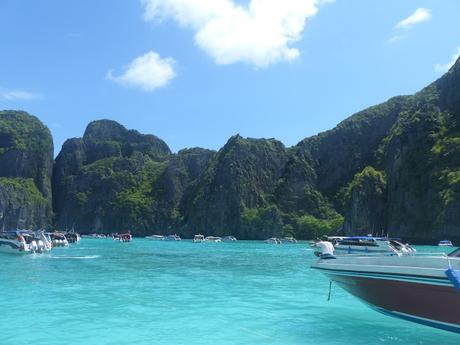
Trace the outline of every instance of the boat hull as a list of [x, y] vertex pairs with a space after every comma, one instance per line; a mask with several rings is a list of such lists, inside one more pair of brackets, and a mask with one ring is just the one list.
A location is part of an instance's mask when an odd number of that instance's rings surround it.
[[8, 243], [0, 243], [0, 253], [17, 254], [23, 255], [24, 254], [29, 254], [32, 252], [29, 250], [21, 250], [18, 246], [12, 245]]
[[447, 278], [407, 276], [384, 276], [378, 277], [378, 275], [368, 276], [362, 272], [349, 272], [329, 270], [323, 270], [323, 273], [347, 291], [380, 312], [391, 316], [454, 332], [460, 333], [460, 292], [456, 290]]

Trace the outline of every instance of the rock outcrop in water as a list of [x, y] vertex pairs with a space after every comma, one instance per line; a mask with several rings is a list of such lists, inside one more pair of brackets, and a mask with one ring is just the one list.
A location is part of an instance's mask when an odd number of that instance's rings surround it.
[[[80, 232], [132, 230], [134, 234], [173, 233], [188, 236], [200, 232], [206, 235], [234, 235], [240, 238], [257, 239], [291, 234], [301, 238], [312, 238], [325, 233], [363, 234], [374, 233], [429, 241], [442, 237], [460, 239], [460, 64], [458, 60], [446, 75], [414, 95], [395, 97], [384, 103], [364, 110], [346, 119], [333, 129], [303, 140], [296, 146], [288, 148], [275, 139], [256, 139], [234, 136], [217, 152], [200, 148], [186, 149], [172, 155], [165, 142], [154, 136], [127, 129], [113, 121], [103, 120], [90, 123], [82, 138], [68, 139], [55, 161], [53, 179], [53, 206], [56, 226], [60, 228], [74, 228]], [[37, 120], [22, 113], [2, 113], [2, 127], [0, 133], [0, 173], [1, 179], [0, 206], [14, 215], [13, 222], [26, 217], [32, 226], [49, 222], [51, 139], [47, 130]], [[37, 130], [33, 136], [26, 128], [14, 134], [12, 130], [16, 121], [23, 124], [32, 122]], [[27, 135], [28, 141], [15, 139]]]
[[24, 228], [35, 227], [45, 227], [50, 225], [52, 221], [51, 192], [51, 179], [53, 156], [53, 144], [50, 132], [37, 118], [21, 111], [0, 111], [0, 231], [14, 229], [18, 227]]

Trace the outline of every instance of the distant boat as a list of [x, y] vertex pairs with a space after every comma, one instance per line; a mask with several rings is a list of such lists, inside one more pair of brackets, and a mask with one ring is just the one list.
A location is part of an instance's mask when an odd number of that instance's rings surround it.
[[236, 237], [232, 236], [226, 236], [222, 238], [222, 241], [225, 242], [232, 242], [237, 241]]
[[204, 241], [205, 242], [218, 243], [222, 242], [222, 241], [221, 237], [209, 236], [205, 238]]
[[[104, 238], [104, 239], [108, 237], [104, 234], [92, 233], [94, 234], [88, 234], [82, 235], [82, 237], [87, 238], [96, 238], [101, 239], [99, 238]], [[113, 236], [112, 237], [113, 239]]]
[[194, 236], [193, 241], [195, 243], [202, 243], [204, 240], [204, 236], [200, 234], [198, 234]]
[[0, 232], [0, 252], [21, 254], [28, 253], [33, 253], [38, 252], [39, 248], [38, 247], [37, 239], [30, 234], [19, 231], [13, 231], [9, 232]]
[[164, 238], [165, 241], [181, 241], [181, 240], [180, 236], [179, 236], [175, 234], [173, 235], [169, 235]]
[[281, 244], [281, 240], [275, 237], [267, 239], [263, 242], [270, 244]]
[[445, 246], [452, 247], [453, 245], [451, 241], [449, 240], [441, 240], [440, 242], [439, 240], [438, 246]]
[[295, 244], [299, 242], [293, 237], [285, 237], [281, 239], [281, 243], [286, 244], [284, 243], [289, 244]]
[[49, 233], [49, 236], [52, 242], [53, 247], [68, 247], [69, 245], [69, 243], [64, 233], [56, 232], [52, 232], [54, 233]]
[[65, 237], [66, 237], [68, 242], [71, 243], [79, 243], [80, 241], [80, 235], [78, 233], [71, 231], [72, 232], [67, 232], [65, 233]]
[[114, 240], [119, 240], [121, 242], [131, 242], [132, 240], [132, 235], [128, 232], [129, 233], [119, 234], [118, 237], [114, 237]]
[[146, 237], [145, 238], [147, 239], [161, 241], [165, 240], [165, 236], [159, 235], [151, 235]]

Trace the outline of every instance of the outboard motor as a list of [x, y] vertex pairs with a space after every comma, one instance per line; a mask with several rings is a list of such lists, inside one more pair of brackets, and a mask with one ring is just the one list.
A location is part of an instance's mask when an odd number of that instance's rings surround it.
[[45, 251], [45, 245], [43, 241], [39, 239], [38, 241], [37, 239], [37, 243], [38, 251], [41, 253]]
[[31, 240], [30, 246], [30, 250], [35, 253], [36, 252], [38, 251], [38, 246], [36, 241], [34, 239], [32, 242]]
[[51, 238], [50, 240], [49, 236], [48, 238], [44, 231], [41, 231], [40, 234], [40, 238], [41, 240], [44, 244], [44, 250], [46, 251], [50, 251], [52, 248]]

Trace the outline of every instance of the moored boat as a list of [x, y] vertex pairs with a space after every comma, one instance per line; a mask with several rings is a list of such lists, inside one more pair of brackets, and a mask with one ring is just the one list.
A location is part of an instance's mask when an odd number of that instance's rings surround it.
[[223, 242], [222, 241], [221, 237], [211, 236], [207, 236], [206, 238], [205, 236], [204, 242], [217, 243]]
[[229, 235], [230, 236], [226, 236], [222, 238], [222, 241], [225, 242], [232, 242], [237, 241], [237, 238], [233, 236]]
[[41, 253], [51, 249], [51, 245], [48, 250], [47, 243], [44, 242], [45, 238], [39, 233], [34, 233], [33, 231], [19, 230], [15, 230], [17, 231], [0, 232], [0, 252], [17, 254], [32, 253]]
[[32, 252], [30, 245], [26, 242], [24, 236], [15, 231], [13, 232], [0, 232], [0, 252], [9, 253], [15, 253], [19, 254], [28, 253]]
[[50, 234], [43, 230], [38, 230], [34, 232], [34, 236], [37, 240], [38, 247], [40, 252], [44, 252], [51, 251], [51, 250], [53, 246], [52, 241], [49, 235]]
[[440, 242], [439, 240], [438, 246], [442, 246], [453, 247], [453, 245], [451, 241], [449, 240], [441, 240]]
[[72, 244], [75, 243], [79, 243], [81, 239], [79, 234], [73, 231], [70, 231], [65, 233], [65, 236], [68, 242]]
[[57, 232], [53, 232], [48, 234], [52, 242], [53, 247], [68, 247], [69, 245], [69, 243], [64, 233]]
[[384, 314], [442, 329], [460, 333], [460, 248], [449, 255], [441, 254], [408, 255], [398, 254], [383, 254], [379, 255], [353, 254], [338, 256], [331, 255], [330, 252], [320, 254], [318, 261], [312, 265], [312, 268], [319, 270], [331, 280], [376, 310]]
[[263, 242], [270, 244], [281, 244], [281, 240], [275, 237], [273, 237], [268, 239], [267, 239]]
[[281, 243], [286, 244], [295, 244], [299, 242], [293, 237], [285, 237], [281, 239]]
[[181, 237], [176, 234], [172, 235], [168, 235], [163, 239], [166, 241], [181, 241]]
[[120, 234], [117, 234], [117, 237], [114, 237], [114, 240], [119, 240], [121, 242], [131, 242], [132, 240], [132, 236], [130, 232], [126, 233]]
[[165, 240], [165, 236], [161, 235], [149, 235], [151, 236], [147, 236], [144, 238], [151, 240], [161, 241]]
[[198, 234], [194, 236], [193, 241], [195, 243], [202, 243], [204, 240], [205, 239], [203, 235], [202, 234]]

